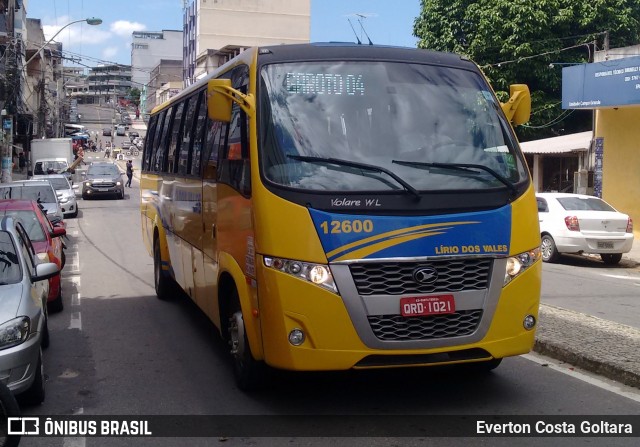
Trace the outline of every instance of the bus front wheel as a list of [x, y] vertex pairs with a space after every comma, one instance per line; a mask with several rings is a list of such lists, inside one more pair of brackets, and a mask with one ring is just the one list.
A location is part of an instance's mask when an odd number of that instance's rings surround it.
[[260, 388], [264, 380], [265, 366], [263, 362], [257, 361], [253, 358], [246, 334], [244, 322], [237, 292], [234, 290], [231, 297], [232, 303], [231, 310], [228, 322], [228, 339], [234, 367], [234, 373], [237, 385], [242, 391], [250, 391]]

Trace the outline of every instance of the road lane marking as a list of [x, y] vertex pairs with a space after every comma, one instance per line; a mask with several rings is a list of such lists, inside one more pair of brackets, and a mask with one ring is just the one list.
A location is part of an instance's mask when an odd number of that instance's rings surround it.
[[[86, 437], [64, 437], [63, 440], [63, 447], [86, 447]], [[75, 415], [82, 415], [84, 412], [83, 407], [81, 407], [72, 413]]]
[[72, 312], [70, 316], [70, 324], [68, 328], [69, 329], [75, 329], [82, 330], [81, 316], [80, 312]]
[[[602, 276], [603, 276], [615, 279], [619, 279], [635, 281], [640, 281], [640, 277], [628, 276], [619, 275], [607, 274], [602, 274]], [[640, 282], [636, 282], [635, 284], [636, 286], [640, 286]]]
[[534, 353], [522, 355], [524, 358], [540, 365], [544, 365], [549, 368], [567, 375], [602, 389], [627, 398], [640, 403], [640, 391], [635, 389], [608, 379], [603, 378], [586, 372], [578, 368], [566, 363], [561, 363], [553, 359]]
[[80, 306], [80, 304], [81, 298], [80, 293], [73, 293], [71, 296], [71, 305], [74, 306]]

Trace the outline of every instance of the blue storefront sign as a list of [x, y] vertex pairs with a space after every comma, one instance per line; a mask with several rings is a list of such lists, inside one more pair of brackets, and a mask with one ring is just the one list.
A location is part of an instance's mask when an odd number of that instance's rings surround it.
[[603, 107], [614, 107], [640, 104], [640, 56], [632, 57], [601, 62], [564, 67], [562, 71], [562, 109], [591, 109]]

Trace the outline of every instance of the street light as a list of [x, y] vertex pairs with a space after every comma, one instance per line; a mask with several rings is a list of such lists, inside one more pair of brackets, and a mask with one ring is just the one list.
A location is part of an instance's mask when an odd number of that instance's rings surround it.
[[25, 66], [27, 66], [40, 52], [43, 49], [52, 42], [57, 35], [63, 30], [69, 26], [76, 23], [85, 22], [90, 25], [99, 25], [102, 23], [102, 19], [93, 17], [89, 18], [73, 21], [67, 24], [62, 27], [46, 42], [26, 61]]

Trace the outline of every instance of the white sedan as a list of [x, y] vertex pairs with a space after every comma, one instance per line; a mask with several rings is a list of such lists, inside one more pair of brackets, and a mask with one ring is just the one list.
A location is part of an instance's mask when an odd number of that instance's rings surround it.
[[536, 195], [538, 207], [541, 236], [541, 248], [543, 262], [553, 262], [557, 260], [561, 253], [590, 254], [599, 254], [604, 263], [612, 265], [619, 263], [623, 254], [631, 250], [633, 243], [633, 225], [632, 220], [628, 215], [618, 212], [610, 205], [601, 199], [593, 196], [564, 193], [540, 193]]

